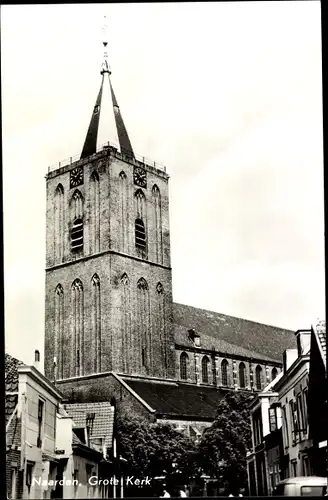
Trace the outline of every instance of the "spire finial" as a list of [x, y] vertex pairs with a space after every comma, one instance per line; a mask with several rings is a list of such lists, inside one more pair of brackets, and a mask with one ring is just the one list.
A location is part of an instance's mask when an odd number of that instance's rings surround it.
[[108, 55], [107, 51], [108, 39], [108, 32], [107, 17], [108, 16], [104, 15], [104, 20], [102, 28], [102, 34], [103, 54], [103, 62], [101, 68], [101, 72], [102, 76], [105, 73], [111, 74], [111, 72], [110, 68], [108, 64]]

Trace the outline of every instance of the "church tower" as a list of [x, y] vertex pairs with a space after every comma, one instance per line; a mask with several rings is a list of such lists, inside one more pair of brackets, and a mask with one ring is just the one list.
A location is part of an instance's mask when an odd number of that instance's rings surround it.
[[[80, 158], [48, 172], [46, 179], [46, 281], [45, 314], [45, 374], [51, 379], [61, 380], [111, 371], [119, 373], [164, 378], [175, 378], [174, 344], [172, 326], [172, 286], [170, 253], [168, 176], [164, 170], [142, 159], [137, 159], [124, 124], [112, 85], [106, 50], [107, 41], [104, 41], [104, 59], [101, 70], [101, 82]], [[120, 148], [110, 145], [96, 147], [103, 92], [110, 92]]]

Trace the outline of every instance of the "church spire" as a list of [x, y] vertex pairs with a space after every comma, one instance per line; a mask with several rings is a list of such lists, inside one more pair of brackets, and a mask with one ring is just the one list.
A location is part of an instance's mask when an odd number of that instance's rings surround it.
[[101, 83], [95, 106], [93, 112], [84, 144], [81, 156], [81, 159], [86, 157], [95, 153], [97, 148], [97, 141], [99, 126], [99, 122], [101, 107], [103, 88], [105, 76], [107, 73], [111, 95], [117, 133], [121, 152], [130, 157], [134, 158], [134, 154], [128, 134], [123, 121], [110, 78], [111, 72], [108, 62], [107, 47], [107, 27], [104, 23], [103, 32], [103, 48], [104, 46], [103, 62], [101, 68]]

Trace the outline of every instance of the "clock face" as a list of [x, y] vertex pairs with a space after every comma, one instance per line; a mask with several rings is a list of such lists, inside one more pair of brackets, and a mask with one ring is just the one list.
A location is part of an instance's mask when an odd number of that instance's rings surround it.
[[83, 171], [82, 167], [77, 167], [70, 171], [70, 188], [73, 188], [83, 184]]
[[147, 179], [146, 172], [143, 168], [139, 167], [135, 167], [134, 172], [134, 183], [139, 186], [142, 187], [146, 188], [147, 186]]

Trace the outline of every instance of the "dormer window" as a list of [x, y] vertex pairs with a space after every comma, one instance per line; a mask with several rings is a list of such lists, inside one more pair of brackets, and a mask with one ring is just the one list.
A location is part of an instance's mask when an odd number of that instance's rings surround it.
[[195, 347], [200, 347], [200, 337], [198, 333], [196, 333], [194, 329], [190, 329], [189, 331], [188, 329], [189, 338], [194, 344]]
[[71, 251], [75, 253], [81, 251], [83, 248], [83, 223], [82, 219], [76, 219], [74, 223], [73, 224], [71, 231]]

